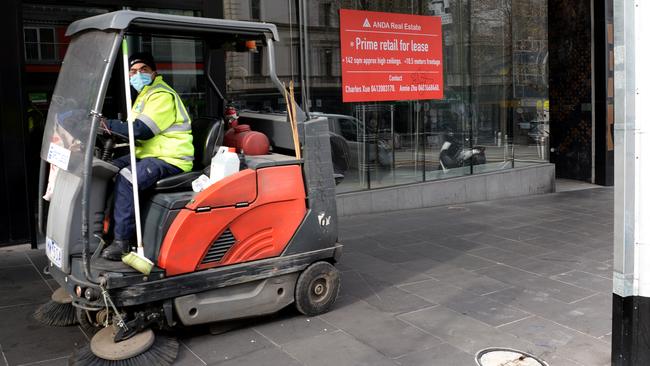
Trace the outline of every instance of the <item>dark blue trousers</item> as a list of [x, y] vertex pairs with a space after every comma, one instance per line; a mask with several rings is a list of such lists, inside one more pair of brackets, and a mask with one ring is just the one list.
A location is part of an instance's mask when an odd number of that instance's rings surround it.
[[[116, 178], [115, 186], [114, 207], [114, 235], [116, 240], [130, 240], [135, 234], [135, 214], [133, 200], [133, 187], [131, 181], [131, 177], [130, 154], [116, 159], [112, 163], [121, 169]], [[160, 179], [173, 175], [181, 173], [181, 169], [162, 160], [155, 158], [145, 158], [137, 161], [137, 174], [139, 191], [142, 191], [152, 186]]]

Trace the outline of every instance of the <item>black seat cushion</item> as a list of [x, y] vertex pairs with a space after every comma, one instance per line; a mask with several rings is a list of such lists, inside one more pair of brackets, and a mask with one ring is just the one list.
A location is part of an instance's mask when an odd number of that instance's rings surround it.
[[222, 144], [224, 131], [223, 119], [210, 117], [199, 117], [192, 121], [192, 130], [194, 150], [194, 158], [193, 171], [167, 177], [159, 180], [153, 188], [156, 193], [167, 192], [171, 192], [188, 191], [192, 189], [191, 183], [202, 174], [205, 167], [209, 166], [216, 147]]
[[153, 188], [155, 192], [175, 192], [187, 190], [192, 190], [191, 182], [196, 179], [203, 173], [200, 171], [190, 171], [167, 177], [159, 180]]

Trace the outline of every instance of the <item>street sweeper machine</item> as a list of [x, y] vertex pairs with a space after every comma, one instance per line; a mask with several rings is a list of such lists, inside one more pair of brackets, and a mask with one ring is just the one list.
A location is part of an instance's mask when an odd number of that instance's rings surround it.
[[[39, 202], [40, 227], [45, 236], [49, 266], [45, 269], [62, 287], [52, 295], [52, 300], [37, 311], [36, 317], [49, 324], [62, 325], [77, 322], [94, 335], [88, 345], [73, 352], [71, 365], [172, 365], [178, 350], [174, 328], [226, 321], [272, 313], [292, 304], [303, 314], [316, 315], [328, 311], [336, 300], [341, 280], [335, 264], [343, 248], [338, 242], [335, 184], [326, 118], [311, 118], [295, 104], [292, 85], [288, 90], [276, 74], [274, 43], [278, 41], [277, 28], [272, 24], [127, 11], [119, 11], [76, 21], [66, 30], [70, 39], [48, 113], [41, 154], [40, 192], [50, 200]], [[162, 179], [146, 190], [134, 189], [137, 246], [120, 261], [107, 260], [99, 254], [111, 241], [110, 213], [112, 185], [119, 168], [110, 163], [120, 155], [134, 151], [134, 136], [117, 136], [102, 129], [108, 103], [122, 102], [120, 112], [129, 116], [132, 103], [128, 83], [128, 54], [134, 52], [133, 37], [163, 37], [169, 35], [202, 42], [204, 80], [210, 93], [214, 94], [222, 112], [228, 102], [226, 93], [217, 86], [210, 69], [215, 57], [224, 57], [225, 51], [241, 46], [262, 48], [267, 67], [265, 71], [276, 94], [268, 97], [286, 101], [287, 113], [241, 112], [238, 127], [225, 124], [222, 115], [194, 118], [191, 123], [194, 151], [194, 170]], [[210, 181], [197, 193], [191, 186], [204, 174], [222, 145], [229, 145], [240, 153], [241, 167], [218, 180]], [[257, 134], [255, 138], [223, 138], [225, 134]]]

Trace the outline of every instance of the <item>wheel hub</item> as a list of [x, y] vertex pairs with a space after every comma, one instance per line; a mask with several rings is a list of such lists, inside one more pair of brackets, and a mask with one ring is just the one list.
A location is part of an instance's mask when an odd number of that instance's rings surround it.
[[314, 289], [314, 293], [319, 296], [322, 295], [325, 290], [325, 287], [321, 284], [317, 284]]
[[321, 277], [314, 280], [312, 284], [312, 293], [313, 301], [318, 302], [322, 300], [327, 297], [328, 291], [328, 287], [327, 278]]
[[107, 324], [109, 315], [107, 310], [105, 309], [101, 309], [103, 310], [98, 311], [96, 315], [95, 314], [96, 324], [102, 325]]
[[152, 330], [148, 329], [126, 340], [117, 343], [113, 340], [117, 330], [114, 326], [109, 326], [101, 330], [91, 339], [90, 346], [92, 353], [98, 357], [108, 360], [114, 361], [123, 360], [139, 355], [149, 349], [154, 342], [155, 336]]

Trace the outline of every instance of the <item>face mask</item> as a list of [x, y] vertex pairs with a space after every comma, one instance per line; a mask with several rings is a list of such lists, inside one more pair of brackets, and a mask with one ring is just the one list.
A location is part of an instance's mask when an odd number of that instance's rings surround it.
[[147, 85], [149, 85], [152, 81], [152, 75], [147, 73], [137, 73], [130, 77], [130, 84], [139, 92]]

